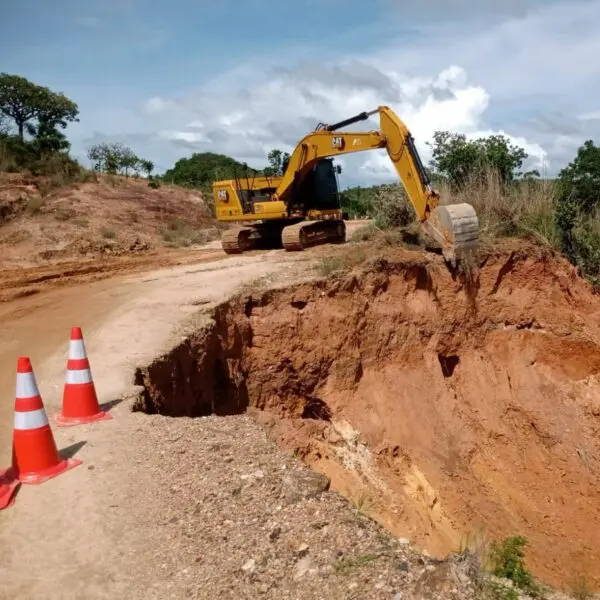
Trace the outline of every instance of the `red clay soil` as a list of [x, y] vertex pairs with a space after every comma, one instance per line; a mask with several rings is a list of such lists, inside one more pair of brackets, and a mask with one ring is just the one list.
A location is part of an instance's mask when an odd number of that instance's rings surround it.
[[163, 186], [157, 189], [150, 188], [145, 180], [112, 176], [104, 176], [96, 181], [77, 182], [59, 187], [52, 187], [48, 178], [37, 177], [0, 173], [0, 269], [40, 266], [63, 261], [139, 255], [171, 245], [175, 247], [205, 242], [218, 237], [214, 222], [200, 192], [175, 186]]
[[377, 260], [352, 275], [226, 303], [217, 310], [213, 327], [196, 333], [174, 351], [136, 374], [146, 389], [141, 404], [143, 410], [175, 415], [241, 412], [248, 407], [286, 447], [299, 453], [314, 468], [332, 477], [332, 486], [399, 535], [407, 537], [437, 556], [457, 550], [464, 537], [482, 527], [490, 539], [523, 534], [529, 541], [527, 560], [534, 573], [552, 585], [566, 585], [582, 573], [600, 588], [600, 300], [567, 262], [548, 251], [525, 246], [513, 251], [498, 250], [487, 257], [473, 283], [449, 272], [440, 257], [425, 258], [419, 253], [404, 253]]

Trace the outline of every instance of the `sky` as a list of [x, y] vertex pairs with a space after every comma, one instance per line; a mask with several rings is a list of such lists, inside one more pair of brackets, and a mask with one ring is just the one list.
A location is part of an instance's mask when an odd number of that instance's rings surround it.
[[[466, 134], [468, 138], [500, 133], [529, 152], [526, 166], [551, 176], [571, 161], [586, 138], [600, 143], [600, 0], [293, 0], [169, 0], [52, 0], [4, 0], [0, 31], [0, 72], [15, 73], [65, 94], [78, 104], [81, 120], [67, 129], [73, 154], [88, 166], [87, 149], [97, 142], [120, 141], [154, 162], [160, 174], [178, 159], [202, 151], [224, 153], [258, 168], [265, 165], [267, 152], [274, 147], [291, 152], [298, 141], [321, 122], [332, 123], [384, 104], [391, 107], [410, 128], [425, 165], [432, 158], [428, 143], [437, 129]], [[376, 150], [342, 157], [341, 186], [394, 182], [398, 179], [384, 150]], [[355, 131], [378, 128], [377, 119], [346, 128]]]

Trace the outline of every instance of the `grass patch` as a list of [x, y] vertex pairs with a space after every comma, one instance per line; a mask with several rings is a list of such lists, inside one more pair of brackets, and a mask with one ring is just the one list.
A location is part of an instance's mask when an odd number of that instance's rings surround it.
[[189, 225], [185, 220], [177, 218], [172, 218], [167, 221], [166, 227], [162, 232], [162, 238], [166, 245], [172, 247], [188, 247], [192, 245], [202, 245], [217, 238], [218, 234], [217, 230], [197, 229]]
[[575, 600], [592, 600], [595, 596], [590, 584], [589, 579], [586, 575], [580, 574], [574, 578], [570, 584], [570, 593]]
[[366, 554], [353, 557], [343, 557], [336, 561], [334, 568], [337, 573], [342, 574], [347, 574], [354, 569], [367, 565], [375, 561], [383, 555], [380, 554]]
[[440, 189], [442, 204], [452, 204], [466, 202], [472, 205], [478, 214], [481, 238], [490, 241], [504, 237], [519, 237], [532, 239], [546, 246], [556, 249], [560, 248], [560, 237], [555, 222], [555, 210], [558, 190], [555, 182], [546, 180], [530, 180], [515, 182], [508, 185], [502, 185], [498, 175], [489, 169], [483, 178], [470, 178], [460, 189], [452, 191], [444, 185]]
[[491, 541], [482, 528], [474, 532], [469, 532], [462, 537], [458, 551], [462, 554], [468, 554], [474, 557], [480, 570], [477, 583], [478, 590], [482, 599], [497, 600], [517, 600], [525, 593], [530, 598], [543, 598], [546, 590], [535, 578], [525, 565], [525, 548], [528, 541], [522, 536], [511, 536], [499, 541]]
[[26, 214], [30, 215], [34, 215], [39, 213], [45, 202], [45, 199], [41, 196], [33, 197], [28, 200], [25, 209]]
[[371, 224], [364, 225], [355, 230], [350, 237], [349, 241], [353, 243], [365, 242], [373, 240], [377, 236], [380, 231], [374, 224], [370, 223]]
[[100, 230], [101, 236], [105, 239], [114, 239], [118, 236], [117, 235], [116, 231], [110, 228], [103, 226]]
[[251, 295], [255, 293], [263, 292], [271, 286], [272, 280], [267, 276], [262, 276], [255, 279], [240, 285], [238, 289], [238, 294], [242, 296]]
[[54, 218], [58, 221], [63, 222], [71, 220], [76, 214], [75, 210], [63, 208], [58, 208], [54, 214]]
[[322, 276], [328, 276], [333, 274], [345, 272], [362, 263], [367, 259], [367, 254], [364, 248], [357, 246], [349, 246], [344, 251], [339, 254], [322, 258], [318, 262], [316, 266], [317, 273]]
[[375, 504], [372, 497], [368, 493], [366, 490], [361, 490], [355, 493], [351, 493], [347, 496], [351, 505], [358, 513], [368, 516], [374, 508]]

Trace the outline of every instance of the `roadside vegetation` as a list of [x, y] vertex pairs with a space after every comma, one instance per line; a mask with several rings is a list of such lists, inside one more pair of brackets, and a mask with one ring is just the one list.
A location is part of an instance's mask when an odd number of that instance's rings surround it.
[[[571, 162], [560, 171], [555, 179], [540, 178], [538, 171], [523, 171], [522, 167], [528, 157], [523, 149], [513, 145], [502, 135], [468, 141], [463, 135], [437, 132], [431, 145], [433, 157], [428, 169], [433, 185], [440, 193], [442, 203], [468, 202], [474, 206], [479, 216], [482, 247], [504, 237], [518, 237], [527, 238], [563, 253], [597, 289], [600, 285], [600, 148], [590, 139], [582, 145]], [[398, 239], [410, 243], [422, 243], [414, 219], [414, 213], [402, 186], [398, 183], [367, 188], [352, 188], [343, 192], [342, 203], [351, 216], [369, 218], [373, 222], [355, 233], [353, 241], [361, 241], [384, 234], [390, 241], [390, 232], [395, 232]]]

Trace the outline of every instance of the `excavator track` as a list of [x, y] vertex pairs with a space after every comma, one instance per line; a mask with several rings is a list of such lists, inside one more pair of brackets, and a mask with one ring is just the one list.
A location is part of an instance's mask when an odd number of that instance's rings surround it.
[[221, 238], [222, 249], [228, 254], [239, 254], [251, 249], [252, 243], [251, 245], [250, 236], [254, 229], [253, 227], [237, 227], [224, 231]]
[[282, 243], [284, 248], [288, 251], [301, 251], [307, 248], [324, 243], [345, 243], [346, 235], [345, 223], [341, 220], [319, 220], [317, 221], [304, 221], [284, 228], [282, 234]]
[[284, 227], [289, 221], [282, 221], [278, 220], [254, 224], [237, 226], [224, 232], [221, 239], [222, 247], [227, 254], [239, 254], [247, 251], [261, 249], [271, 249], [282, 248], [282, 231]]

